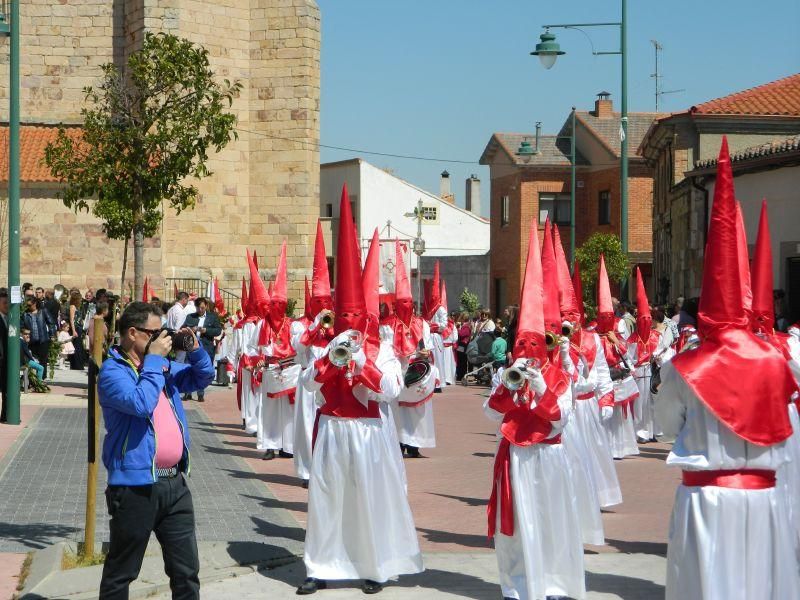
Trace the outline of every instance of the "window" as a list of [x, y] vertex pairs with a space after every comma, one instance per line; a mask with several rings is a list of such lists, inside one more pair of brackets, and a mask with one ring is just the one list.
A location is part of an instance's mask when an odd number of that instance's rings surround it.
[[600, 192], [599, 191], [598, 206], [598, 225], [610, 225], [610, 191], [605, 190]]
[[422, 211], [423, 221], [430, 222], [438, 222], [438, 206], [426, 206], [422, 205]]
[[559, 225], [570, 225], [570, 194], [539, 194], [539, 223], [543, 224], [548, 216], [551, 223], [555, 223]]
[[331, 203], [326, 203], [325, 208], [325, 217], [328, 218], [332, 218], [333, 216], [333, 204]]
[[510, 222], [510, 197], [507, 195], [501, 197], [501, 226], [507, 226]]

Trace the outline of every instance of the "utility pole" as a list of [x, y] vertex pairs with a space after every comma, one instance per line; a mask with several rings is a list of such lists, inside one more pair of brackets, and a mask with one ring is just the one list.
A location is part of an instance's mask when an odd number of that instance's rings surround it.
[[660, 71], [660, 53], [663, 52], [663, 46], [656, 40], [650, 40], [654, 47], [655, 59], [655, 72], [651, 76], [655, 82], [655, 110], [658, 114], [660, 110], [660, 100], [663, 95], [677, 93], [685, 91], [685, 89], [680, 89], [664, 91], [662, 83], [663, 77]]
[[20, 84], [19, 80], [20, 68], [20, 37], [19, 0], [10, 0], [10, 14], [0, 14], [0, 34], [9, 37], [9, 163], [8, 186], [8, 282], [10, 301], [10, 307], [8, 317], [8, 341], [5, 359], [6, 369], [6, 390], [5, 394], [6, 420], [8, 424], [16, 425], [20, 424], [20, 388], [19, 375], [20, 355], [19, 337], [21, 296], [20, 289]]
[[413, 219], [417, 221], [417, 235], [413, 242], [413, 251], [417, 256], [417, 281], [418, 303], [421, 310], [422, 304], [422, 289], [421, 258], [425, 251], [425, 242], [422, 236], [422, 224], [424, 216], [423, 211], [423, 200], [419, 199], [417, 205], [412, 213], [405, 213], [404, 216]]

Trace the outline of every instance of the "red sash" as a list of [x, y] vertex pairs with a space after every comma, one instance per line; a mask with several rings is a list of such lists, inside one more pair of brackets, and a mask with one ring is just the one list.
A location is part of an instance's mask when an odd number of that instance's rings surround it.
[[739, 469], [735, 470], [722, 470], [682, 471], [682, 482], [685, 487], [701, 487], [710, 486], [734, 489], [757, 490], [773, 488], [776, 483], [776, 472], [771, 470], [755, 469]]

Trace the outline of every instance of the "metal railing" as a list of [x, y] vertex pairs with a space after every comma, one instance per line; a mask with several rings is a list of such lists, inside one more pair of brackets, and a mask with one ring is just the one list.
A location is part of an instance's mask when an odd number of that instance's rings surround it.
[[[158, 296], [164, 301], [174, 301], [174, 291], [176, 287], [178, 291], [184, 291], [188, 293], [194, 293], [200, 296], [205, 296], [207, 291], [208, 284], [208, 280], [193, 278], [165, 278], [164, 296]], [[227, 311], [230, 312], [237, 310], [240, 305], [240, 294], [225, 288], [219, 288]]]

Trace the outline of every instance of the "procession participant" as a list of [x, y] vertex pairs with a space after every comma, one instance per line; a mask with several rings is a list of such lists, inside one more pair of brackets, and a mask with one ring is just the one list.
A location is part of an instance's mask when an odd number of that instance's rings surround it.
[[236, 312], [236, 318], [233, 324], [233, 328], [231, 344], [228, 347], [228, 353], [227, 358], [233, 370], [232, 380], [237, 382], [236, 396], [237, 400], [237, 405], [241, 411], [242, 406], [241, 399], [241, 391], [238, 385], [239, 365], [239, 357], [241, 353], [242, 344], [241, 339], [245, 316], [244, 312], [248, 303], [247, 298], [247, 285], [243, 276], [240, 300], [240, 307]]
[[656, 423], [654, 408], [654, 400], [651, 394], [651, 363], [655, 353], [659, 348], [661, 334], [653, 328], [649, 303], [640, 270], [638, 265], [636, 269], [637, 293], [636, 299], [637, 305], [636, 328], [628, 340], [629, 351], [628, 355], [634, 367], [634, 379], [640, 394], [634, 404], [634, 424], [638, 441], [643, 442], [656, 441], [656, 436], [661, 434]]
[[301, 595], [314, 593], [330, 580], [364, 579], [364, 593], [378, 593], [387, 580], [398, 575], [422, 572], [423, 568], [415, 527], [403, 484], [396, 470], [388, 467], [395, 463], [397, 450], [382, 430], [385, 425], [380, 415], [379, 400], [398, 396], [401, 384], [399, 364], [388, 345], [383, 346], [377, 357], [379, 367], [364, 353], [363, 342], [368, 324], [351, 209], [345, 187], [342, 196], [337, 249], [334, 330], [336, 335], [322, 357], [311, 363], [303, 373], [303, 382], [309, 389], [320, 390], [323, 398], [314, 446], [308, 504], [308, 518], [304, 558], [308, 577], [296, 592]]
[[775, 486], [775, 472], [789, 459], [785, 444], [792, 432], [786, 406], [796, 384], [783, 356], [751, 332], [743, 305], [739, 265], [733, 181], [726, 138], [722, 140], [706, 247], [697, 327], [703, 342], [695, 349], [682, 352], [662, 368], [658, 407], [660, 421], [666, 434], [678, 435], [666, 464], [683, 468], [683, 483], [678, 487], [671, 522], [667, 561], [666, 599], [701, 598], [705, 600], [775, 600], [800, 597], [800, 584], [793, 537], [782, 488]]
[[259, 344], [266, 359], [266, 366], [263, 377], [262, 401], [257, 440], [257, 448], [264, 451], [263, 460], [272, 460], [277, 455], [283, 458], [293, 458], [294, 409], [296, 390], [301, 369], [296, 360], [296, 353], [291, 342], [291, 320], [286, 314], [288, 299], [286, 248], [285, 239], [280, 252], [273, 289], [271, 293], [268, 312], [259, 337]]
[[[362, 287], [366, 305], [367, 319], [366, 337], [364, 347], [367, 357], [374, 362], [379, 369], [383, 370], [378, 358], [382, 346], [387, 346], [384, 350], [386, 356], [394, 356], [394, 351], [389, 341], [381, 339], [380, 330], [380, 244], [378, 229], [375, 227], [362, 272]], [[403, 463], [403, 454], [400, 448], [396, 425], [390, 403], [385, 397], [381, 397], [379, 404], [381, 415], [384, 425], [382, 429], [389, 439], [390, 446], [396, 449], [394, 466], [397, 470], [404, 484], [407, 489], [405, 467]], [[398, 360], [397, 365], [398, 373], [400, 370], [400, 365]], [[395, 403], [396, 398], [389, 399]]]
[[[790, 335], [775, 331], [775, 317], [773, 295], [773, 280], [771, 243], [766, 201], [762, 201], [762, 205], [758, 232], [751, 270], [752, 296], [752, 307], [750, 322], [751, 329], [756, 335], [770, 343], [787, 361], [797, 383], [800, 383], [800, 344]], [[787, 508], [795, 534], [795, 540], [800, 551], [800, 513], [796, 503], [800, 495], [800, 418], [798, 418], [797, 394], [788, 403], [788, 412], [793, 432], [786, 442], [786, 450], [791, 460], [780, 467], [777, 471], [777, 482], [788, 501]], [[740, 256], [740, 267], [748, 268], [748, 263], [742, 264]]]
[[[400, 241], [395, 242], [395, 301], [394, 314], [383, 320], [381, 324], [381, 337], [390, 342], [400, 363], [404, 378], [412, 359], [430, 360], [432, 344], [428, 323], [414, 312], [413, 302]], [[399, 402], [391, 404], [398, 430], [398, 438], [406, 454], [412, 458], [420, 457], [419, 448], [428, 448], [435, 447], [435, 428], [432, 397], [432, 392], [419, 397], [414, 393], [404, 390]], [[437, 378], [436, 367], [432, 364], [430, 377]]]
[[[330, 279], [323, 233], [320, 221], [318, 219], [315, 245], [311, 289], [307, 313], [311, 321], [307, 327], [292, 326], [292, 345], [297, 355], [297, 359], [303, 371], [317, 360], [323, 357], [333, 333], [331, 317], [333, 305], [330, 286]], [[303, 488], [308, 486], [312, 462], [312, 447], [314, 427], [318, 408], [323, 402], [320, 392], [316, 392], [299, 383], [295, 400], [294, 437], [294, 463], [297, 474], [303, 481]]]
[[[613, 387], [608, 367], [599, 337], [596, 333], [583, 329], [584, 316], [581, 303], [577, 298], [582, 297], [582, 290], [576, 291], [570, 278], [568, 266], [558, 228], [554, 225], [554, 241], [559, 289], [559, 302], [562, 319], [572, 330], [570, 341], [572, 361], [576, 368], [577, 377], [573, 384], [574, 412], [573, 419], [588, 449], [588, 454], [584, 457], [593, 480], [599, 506], [605, 508], [622, 503], [621, 490], [606, 429], [601, 421], [610, 419], [613, 414]], [[579, 268], [577, 261], [574, 268], [576, 279], [580, 287]]]
[[237, 368], [237, 393], [240, 399], [245, 432], [256, 435], [259, 427], [261, 406], [261, 368], [263, 364], [263, 357], [259, 348], [258, 341], [260, 329], [264, 326], [263, 319], [268, 309], [269, 298], [266, 290], [248, 250], [247, 258], [250, 275], [249, 291], [247, 295], [247, 306], [244, 310], [246, 316], [241, 322], [241, 331], [239, 339], [239, 348], [240, 352]]
[[[445, 375], [441, 375], [448, 385], [453, 385], [456, 380], [456, 359], [455, 352], [458, 339], [458, 333], [454, 321], [448, 314], [445, 328], [440, 332], [442, 336], [444, 349], [444, 359], [442, 365], [442, 369]], [[440, 296], [442, 305], [447, 312], [448, 307], [446, 282], [442, 279]]]
[[627, 355], [627, 345], [615, 335], [615, 319], [612, 307], [609, 282], [603, 255], [601, 253], [598, 278], [597, 330], [600, 335], [601, 345], [609, 368], [614, 390], [614, 404], [612, 417], [604, 422], [608, 432], [613, 457], [619, 459], [629, 455], [639, 454], [633, 422], [633, 405], [639, 394], [638, 389], [632, 375], [632, 366]]
[[577, 502], [569, 465], [560, 434], [569, 417], [571, 403], [569, 379], [565, 372], [553, 364], [546, 351], [542, 271], [536, 222], [533, 221], [530, 233], [527, 259], [521, 296], [517, 335], [513, 351], [514, 367], [523, 373], [517, 385], [502, 367], [493, 378], [491, 395], [483, 407], [489, 418], [502, 422], [499, 429], [501, 436], [495, 460], [492, 491], [487, 511], [489, 536], [494, 538], [503, 597], [525, 600], [536, 600], [551, 596], [566, 596], [579, 600], [585, 597], [584, 561]]
[[543, 309], [545, 332], [551, 337], [547, 348], [551, 350], [553, 367], [562, 368], [569, 376], [570, 418], [566, 421], [561, 432], [562, 441], [570, 469], [576, 497], [583, 544], [601, 545], [605, 544], [603, 527], [597, 491], [593, 475], [589, 468], [589, 447], [583, 435], [583, 429], [578, 426], [573, 411], [575, 403], [573, 386], [577, 377], [578, 354], [571, 355], [570, 338], [563, 335], [563, 321], [560, 308], [557, 262], [552, 231], [548, 217], [545, 222], [544, 237], [541, 256], [543, 283]]
[[426, 309], [424, 313], [425, 320], [429, 323], [432, 345], [432, 361], [437, 370], [439, 380], [434, 391], [440, 394], [442, 386], [453, 383], [452, 379], [447, 381], [447, 371], [445, 367], [445, 351], [443, 333], [447, 326], [447, 309], [442, 305], [441, 296], [440, 263], [435, 260], [433, 277], [426, 289]]

